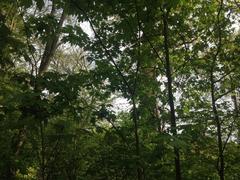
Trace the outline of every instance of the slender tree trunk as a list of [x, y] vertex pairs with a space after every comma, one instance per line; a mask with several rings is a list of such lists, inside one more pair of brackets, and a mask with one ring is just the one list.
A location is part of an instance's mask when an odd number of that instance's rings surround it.
[[40, 153], [41, 157], [41, 161], [40, 165], [41, 163], [41, 169], [40, 167], [41, 172], [41, 176], [42, 180], [45, 180], [45, 147], [44, 143], [45, 145], [44, 136], [44, 122], [42, 121], [40, 121], [40, 130], [41, 146], [41, 151]]
[[[165, 62], [166, 73], [167, 79], [168, 99], [169, 99], [168, 101], [170, 109], [170, 115], [171, 131], [172, 135], [176, 137], [177, 133], [176, 124], [176, 117], [174, 103], [174, 98], [172, 89], [172, 82], [171, 65], [169, 55], [169, 48], [168, 23], [168, 17], [169, 11], [165, 12], [163, 12], [163, 28], [164, 44]], [[175, 161], [176, 180], [181, 180], [181, 171], [180, 158], [179, 149], [178, 147], [174, 147]]]
[[222, 135], [221, 122], [218, 113], [216, 105], [216, 101], [215, 92], [216, 88], [215, 87], [214, 70], [220, 51], [221, 53], [222, 39], [222, 33], [221, 29], [220, 18], [221, 12], [223, 8], [223, 0], [220, 1], [218, 12], [217, 15], [217, 21], [216, 25], [218, 32], [218, 40], [216, 53], [214, 56], [211, 67], [210, 78], [211, 93], [212, 109], [215, 123], [217, 130], [217, 135], [218, 153], [218, 163], [217, 165], [219, 178], [220, 180], [224, 180], [224, 157], [223, 153], [224, 149], [223, 148]]
[[138, 159], [137, 160], [137, 174], [138, 180], [142, 180], [143, 178], [143, 170], [141, 166], [140, 159], [141, 159], [140, 150], [139, 136], [138, 127], [139, 116], [137, 110], [135, 98], [135, 93], [137, 88], [138, 76], [140, 65], [140, 56], [141, 52], [140, 47], [141, 47], [140, 34], [141, 25], [139, 17], [138, 4], [137, 0], [135, 0], [135, 5], [137, 17], [138, 29], [137, 37], [138, 43], [138, 47], [137, 56], [138, 54], [137, 61], [137, 69], [136, 69], [134, 85], [133, 90], [129, 89], [130, 92], [131, 90], [133, 108], [133, 117], [134, 127], [135, 141], [136, 155]]
[[135, 99], [136, 98], [132, 97], [133, 111], [133, 119], [134, 127], [135, 143], [136, 155], [138, 159], [137, 162], [137, 174], [138, 180], [141, 180], [142, 178], [142, 171], [140, 161], [139, 163], [140, 157], [140, 145], [139, 141], [138, 126], [138, 115], [136, 105]]
[[214, 119], [217, 128], [217, 132], [218, 148], [218, 159], [219, 157], [218, 164], [218, 172], [220, 180], [224, 180], [224, 160], [223, 149], [222, 138], [221, 125], [221, 121], [220, 121], [216, 105], [215, 92], [215, 85], [214, 80], [213, 71], [212, 69], [210, 77], [211, 85], [211, 92], [212, 108]]
[[240, 129], [239, 114], [239, 109], [237, 97], [236, 93], [235, 91], [235, 95], [234, 93], [231, 98], [232, 98], [234, 106], [235, 114], [237, 129], [237, 143], [240, 144]]

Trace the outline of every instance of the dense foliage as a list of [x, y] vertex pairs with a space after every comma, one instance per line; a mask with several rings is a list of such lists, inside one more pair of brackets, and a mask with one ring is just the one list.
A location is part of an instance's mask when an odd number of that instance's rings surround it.
[[7, 180], [13, 179], [70, 180], [116, 180], [120, 179], [133, 180], [172, 180], [203, 180], [207, 179], [234, 180], [240, 179], [240, 82], [240, 2], [236, 0], [127, 0], [0, 0], [0, 175], [0, 179]]

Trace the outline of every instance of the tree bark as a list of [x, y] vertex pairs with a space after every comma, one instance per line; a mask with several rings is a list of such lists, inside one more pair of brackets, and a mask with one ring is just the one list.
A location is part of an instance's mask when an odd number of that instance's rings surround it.
[[[168, 98], [169, 99], [168, 101], [170, 109], [170, 116], [171, 132], [174, 137], [176, 137], [177, 133], [176, 124], [176, 117], [174, 104], [174, 100], [172, 84], [173, 78], [172, 79], [171, 66], [169, 54], [169, 39], [168, 30], [169, 32], [168, 25], [168, 20], [169, 10], [165, 11], [167, 12], [162, 11], [163, 15], [163, 27], [164, 45], [165, 61], [165, 65], [167, 80]], [[175, 160], [175, 166], [176, 180], [181, 180], [181, 172], [180, 157], [179, 148], [175, 146], [174, 148]]]
[[223, 149], [222, 135], [221, 122], [218, 113], [216, 105], [216, 101], [217, 99], [215, 96], [215, 90], [216, 92], [215, 83], [214, 74], [214, 69], [216, 65], [216, 62], [218, 58], [219, 54], [221, 50], [222, 42], [222, 35], [220, 22], [220, 18], [221, 12], [223, 8], [223, 0], [221, 0], [220, 3], [217, 15], [217, 21], [216, 25], [218, 30], [218, 38], [217, 49], [212, 61], [210, 75], [210, 81], [212, 108], [214, 119], [216, 125], [217, 131], [217, 135], [218, 153], [218, 158], [217, 167], [219, 178], [220, 180], [224, 180], [224, 160]]
[[138, 126], [138, 115], [137, 111], [136, 104], [134, 97], [132, 97], [133, 111], [133, 117], [134, 129], [135, 143], [136, 155], [138, 159], [137, 160], [137, 174], [138, 180], [141, 180], [142, 178], [142, 171], [140, 161], [139, 163], [140, 157], [140, 145], [139, 141]]
[[211, 86], [211, 92], [212, 108], [214, 119], [217, 128], [217, 132], [218, 148], [218, 159], [219, 157], [218, 164], [218, 172], [220, 180], [224, 180], [224, 157], [223, 152], [222, 137], [221, 124], [218, 113], [216, 105], [215, 94], [215, 88], [213, 72], [212, 71], [210, 76]]
[[61, 17], [59, 21], [58, 26], [56, 29], [54, 35], [53, 33], [53, 37], [50, 38], [46, 44], [45, 48], [41, 61], [38, 74], [41, 75], [48, 69], [51, 59], [56, 51], [57, 47], [57, 44], [59, 40], [59, 31], [62, 27], [64, 21], [66, 17], [64, 10], [63, 11]]
[[240, 129], [239, 114], [239, 107], [237, 97], [236, 92], [231, 96], [234, 106], [235, 116], [236, 120], [237, 132], [237, 142], [240, 146]]

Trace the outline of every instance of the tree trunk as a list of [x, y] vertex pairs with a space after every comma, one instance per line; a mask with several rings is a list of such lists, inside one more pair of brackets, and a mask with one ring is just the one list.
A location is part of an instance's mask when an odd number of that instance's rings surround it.
[[215, 94], [215, 87], [213, 73], [213, 69], [210, 76], [211, 86], [211, 92], [212, 108], [214, 119], [217, 128], [217, 132], [218, 148], [218, 172], [220, 180], [224, 180], [224, 159], [223, 150], [222, 139], [221, 124], [218, 113], [216, 105]]
[[62, 27], [64, 21], [66, 17], [64, 10], [63, 11], [61, 17], [59, 21], [58, 26], [55, 31], [55, 34], [50, 38], [46, 44], [45, 48], [41, 61], [38, 74], [41, 75], [47, 70], [51, 60], [57, 48], [57, 44], [59, 40], [59, 31]]
[[[168, 27], [168, 18], [169, 12], [167, 9], [167, 12], [163, 12], [163, 27], [164, 45], [165, 61], [165, 65], [167, 80], [168, 98], [169, 99], [168, 101], [170, 109], [170, 116], [171, 132], [174, 137], [176, 137], [177, 133], [176, 124], [176, 117], [174, 103], [174, 98], [172, 89], [172, 82], [171, 65], [169, 55], [169, 46]], [[176, 180], [181, 180], [181, 171], [180, 158], [179, 149], [178, 147], [174, 147], [175, 161]]]
[[215, 84], [214, 74], [214, 69], [216, 65], [216, 62], [218, 59], [219, 54], [221, 50], [222, 40], [222, 35], [220, 22], [220, 18], [221, 12], [223, 8], [223, 0], [221, 0], [220, 3], [217, 15], [217, 25], [216, 23], [218, 30], [218, 38], [217, 49], [212, 62], [210, 76], [210, 81], [212, 108], [214, 119], [217, 130], [217, 135], [218, 153], [218, 158], [217, 167], [219, 178], [220, 180], [224, 180], [224, 157], [223, 153], [224, 149], [223, 150], [222, 135], [221, 122], [219, 117], [216, 105], [215, 89], [216, 91]]
[[136, 155], [138, 159], [137, 160], [137, 174], [138, 180], [141, 180], [142, 178], [142, 171], [140, 161], [139, 163], [140, 157], [140, 145], [139, 141], [138, 128], [138, 115], [136, 105], [135, 99], [136, 98], [132, 97], [133, 111], [133, 117], [134, 129], [135, 143]]
[[236, 93], [235, 91], [235, 95], [234, 93], [231, 98], [232, 98], [234, 106], [235, 114], [236, 121], [237, 131], [237, 143], [240, 144], [240, 123], [238, 117], [239, 119], [239, 109], [237, 97]]

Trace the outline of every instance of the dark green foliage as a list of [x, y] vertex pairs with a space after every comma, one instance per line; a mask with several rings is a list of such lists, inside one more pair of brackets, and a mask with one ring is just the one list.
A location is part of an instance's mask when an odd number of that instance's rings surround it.
[[[0, 0], [0, 175], [0, 179], [85, 180], [167, 180], [175, 179], [196, 180], [218, 179], [234, 180], [240, 179], [240, 126], [239, 115], [240, 99], [239, 73], [240, 68], [239, 3], [234, 0], [225, 1], [185, 0], [127, 0], [99, 1], [55, 0], [28, 0], [8, 1]], [[40, 70], [40, 64], [45, 66]], [[124, 103], [118, 107], [118, 103]]]

